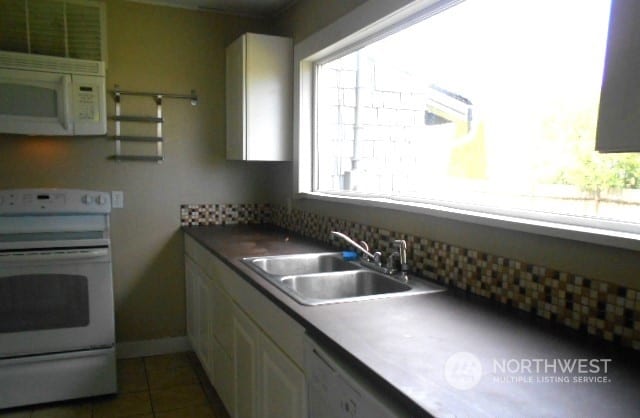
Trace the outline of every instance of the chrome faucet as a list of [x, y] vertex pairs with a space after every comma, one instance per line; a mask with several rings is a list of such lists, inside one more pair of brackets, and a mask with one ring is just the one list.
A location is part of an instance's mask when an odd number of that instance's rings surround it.
[[355, 241], [346, 235], [340, 232], [336, 231], [331, 231], [331, 234], [336, 236], [342, 239], [362, 252], [368, 261], [372, 261], [380, 263], [381, 256], [381, 252], [370, 253], [368, 245], [365, 241], [361, 241], [360, 244]]
[[403, 280], [408, 280], [407, 272], [409, 271], [407, 260], [407, 245], [405, 240], [393, 240], [392, 245], [398, 249], [389, 256], [387, 262], [387, 268], [395, 271], [395, 265], [394, 258], [397, 257], [398, 258], [400, 275]]
[[[407, 245], [405, 240], [394, 240], [392, 244], [398, 249], [387, 257], [387, 265], [383, 267], [381, 261], [382, 253], [378, 251], [371, 253], [366, 242], [362, 241], [358, 243], [343, 233], [336, 231], [331, 231], [331, 234], [340, 238], [357, 249], [364, 255], [359, 262], [367, 267], [385, 274], [392, 275], [399, 271], [401, 280], [407, 281], [408, 277], [407, 273], [409, 269], [407, 262]], [[399, 270], [396, 269], [394, 259], [398, 257], [399, 266]]]

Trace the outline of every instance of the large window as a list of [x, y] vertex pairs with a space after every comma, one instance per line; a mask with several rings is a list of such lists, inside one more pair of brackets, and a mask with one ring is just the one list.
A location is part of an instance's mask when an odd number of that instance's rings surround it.
[[574, 220], [614, 222], [623, 229], [640, 223], [640, 156], [636, 154], [598, 154], [594, 146], [611, 0], [465, 0], [383, 38], [345, 47], [313, 61], [314, 84], [312, 133], [313, 171], [311, 191], [337, 195], [374, 196], [405, 201], [421, 201], [484, 212], [563, 216]]

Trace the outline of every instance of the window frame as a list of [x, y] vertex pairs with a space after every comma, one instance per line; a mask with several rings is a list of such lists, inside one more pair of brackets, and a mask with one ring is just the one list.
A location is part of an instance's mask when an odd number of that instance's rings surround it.
[[317, 191], [317, 157], [315, 151], [316, 124], [315, 97], [317, 65], [339, 57], [460, 3], [465, 0], [404, 0], [400, 3], [383, 0], [370, 0], [326, 27], [316, 32], [294, 46], [294, 194], [294, 199], [313, 199], [360, 206], [397, 210], [512, 230], [632, 250], [640, 251], [640, 225], [611, 221], [512, 209], [508, 210], [460, 203], [450, 204], [427, 199], [421, 200], [351, 192], [329, 193]]

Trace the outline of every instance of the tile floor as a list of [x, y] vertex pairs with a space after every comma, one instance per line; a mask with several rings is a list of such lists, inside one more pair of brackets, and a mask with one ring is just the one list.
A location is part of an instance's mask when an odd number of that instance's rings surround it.
[[119, 395], [97, 397], [93, 398], [28, 407], [0, 410], [0, 418], [115, 418], [126, 417], [149, 418], [229, 418], [228, 414], [206, 376], [194, 353], [189, 352], [130, 359], [118, 360], [118, 377]]

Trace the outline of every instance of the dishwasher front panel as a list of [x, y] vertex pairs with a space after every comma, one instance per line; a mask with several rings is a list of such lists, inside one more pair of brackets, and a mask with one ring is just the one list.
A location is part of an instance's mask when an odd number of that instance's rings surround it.
[[386, 399], [366, 382], [352, 371], [339, 359], [331, 355], [307, 335], [305, 343], [305, 367], [307, 382], [309, 413], [309, 418], [393, 418], [407, 416], [399, 412], [398, 408]]

